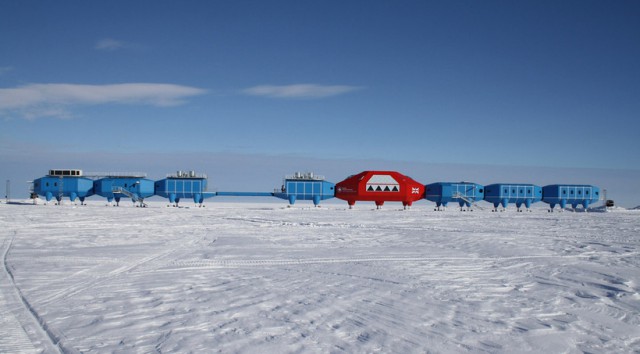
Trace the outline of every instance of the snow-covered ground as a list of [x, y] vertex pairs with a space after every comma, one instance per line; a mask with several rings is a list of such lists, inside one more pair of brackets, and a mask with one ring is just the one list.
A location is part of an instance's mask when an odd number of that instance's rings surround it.
[[0, 250], [3, 257], [0, 292], [0, 352], [249, 352], [253, 353], [320, 352], [593, 352], [640, 352], [640, 212], [628, 211], [605, 213], [547, 213], [542, 206], [529, 213], [477, 211], [471, 212], [435, 212], [429, 203], [419, 203], [410, 211], [402, 211], [393, 203], [376, 212], [370, 203], [358, 203], [353, 211], [338, 203], [315, 209], [303, 203], [287, 209], [284, 203], [208, 203], [206, 208], [166, 208], [162, 202], [152, 202], [149, 208], [107, 207], [97, 200], [86, 206], [0, 205]]

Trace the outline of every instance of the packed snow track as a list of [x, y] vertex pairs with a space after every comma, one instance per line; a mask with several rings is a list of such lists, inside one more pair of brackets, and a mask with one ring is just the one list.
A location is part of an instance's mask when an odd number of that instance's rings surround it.
[[420, 202], [407, 212], [391, 204], [379, 211], [363, 204], [350, 211], [345, 205], [329, 203], [322, 208], [309, 208], [302, 204], [289, 209], [277, 203], [213, 203], [204, 208], [165, 208], [163, 203], [150, 203], [149, 208], [111, 207], [91, 201], [88, 206], [0, 205], [0, 240], [3, 263], [0, 278], [0, 353], [151, 352], [599, 352], [640, 352], [640, 212], [584, 213], [547, 213], [543, 207], [529, 213], [477, 211], [471, 212], [434, 212], [430, 205]]

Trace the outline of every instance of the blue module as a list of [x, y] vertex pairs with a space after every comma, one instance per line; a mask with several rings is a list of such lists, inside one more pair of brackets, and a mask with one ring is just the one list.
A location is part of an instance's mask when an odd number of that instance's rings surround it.
[[298, 200], [312, 200], [315, 206], [319, 205], [320, 201], [332, 198], [335, 196], [335, 184], [331, 182], [325, 181], [323, 176], [318, 176], [311, 173], [304, 173], [296, 172], [294, 175], [286, 176], [280, 190], [276, 190], [273, 195], [279, 198], [288, 200], [292, 205]]
[[559, 205], [563, 210], [569, 203], [575, 210], [581, 203], [586, 211], [590, 204], [598, 202], [600, 198], [600, 190], [597, 186], [589, 185], [556, 184], [556, 185], [543, 186], [543, 202], [550, 204], [550, 211], [553, 211], [555, 205]]
[[123, 196], [131, 198], [133, 202], [140, 202], [140, 206], [144, 206], [144, 198], [150, 197], [155, 194], [154, 183], [152, 180], [146, 179], [144, 175], [129, 174], [131, 175], [115, 175], [99, 179], [94, 182], [94, 190], [97, 195], [107, 198], [108, 202], [111, 203], [115, 199], [117, 205], [119, 205], [120, 200]]
[[155, 182], [155, 194], [169, 199], [170, 203], [174, 206], [177, 206], [181, 198], [189, 198], [193, 199], [195, 203], [201, 206], [205, 198], [216, 196], [215, 193], [206, 192], [207, 190], [207, 175], [198, 175], [193, 171], [179, 171], [174, 175], [170, 175], [166, 178]]
[[542, 200], [542, 187], [531, 184], [494, 184], [485, 186], [485, 195], [484, 200], [493, 204], [496, 212], [499, 205], [502, 205], [503, 211], [508, 204], [512, 203], [516, 204], [518, 211], [521, 212], [521, 206], [524, 204], [527, 209], [534, 203]]
[[484, 200], [484, 187], [478, 184], [469, 182], [461, 182], [457, 183], [451, 182], [437, 182], [425, 186], [425, 199], [436, 203], [437, 208], [434, 210], [440, 210], [441, 206], [446, 208], [449, 202], [458, 202], [462, 211], [465, 206], [468, 208], [477, 201]]
[[73, 203], [78, 197], [83, 205], [85, 198], [94, 194], [93, 184], [93, 180], [88, 178], [82, 177], [82, 170], [67, 170], [59, 169], [57, 170], [50, 170], [48, 175], [37, 179], [33, 181], [33, 185], [34, 193], [44, 197], [48, 203], [54, 197], [59, 205], [63, 197], [69, 197]]

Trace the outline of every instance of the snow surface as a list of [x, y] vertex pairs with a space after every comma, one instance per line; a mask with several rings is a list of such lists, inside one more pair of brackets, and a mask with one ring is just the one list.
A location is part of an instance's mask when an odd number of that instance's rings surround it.
[[0, 205], [0, 239], [3, 269], [0, 275], [0, 353], [33, 352], [245, 352], [249, 353], [326, 352], [570, 352], [640, 352], [640, 213], [631, 211], [610, 213], [549, 213], [542, 207], [530, 213], [476, 211], [463, 213], [454, 209], [435, 213], [430, 205], [419, 203], [410, 211], [403, 211], [392, 203], [377, 211], [371, 203], [359, 203], [353, 211], [338, 203], [315, 209], [303, 203], [287, 209], [283, 203], [208, 203], [206, 208], [168, 208], [154, 201], [149, 208], [107, 207], [97, 201], [87, 206]]

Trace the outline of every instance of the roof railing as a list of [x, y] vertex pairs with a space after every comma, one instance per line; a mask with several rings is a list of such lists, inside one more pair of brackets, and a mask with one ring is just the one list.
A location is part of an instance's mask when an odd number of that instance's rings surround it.
[[147, 177], [147, 174], [143, 172], [89, 172], [85, 174], [85, 177], [101, 178], [102, 177], [125, 178], [143, 178]]
[[169, 178], [202, 178], [206, 179], [208, 178], [206, 174], [202, 173], [197, 173], [194, 171], [178, 171], [174, 174], [167, 174], [166, 177]]
[[285, 179], [292, 180], [316, 180], [320, 181], [325, 180], [325, 177], [321, 175], [317, 175], [312, 172], [296, 172], [292, 175], [289, 175], [285, 176]]

